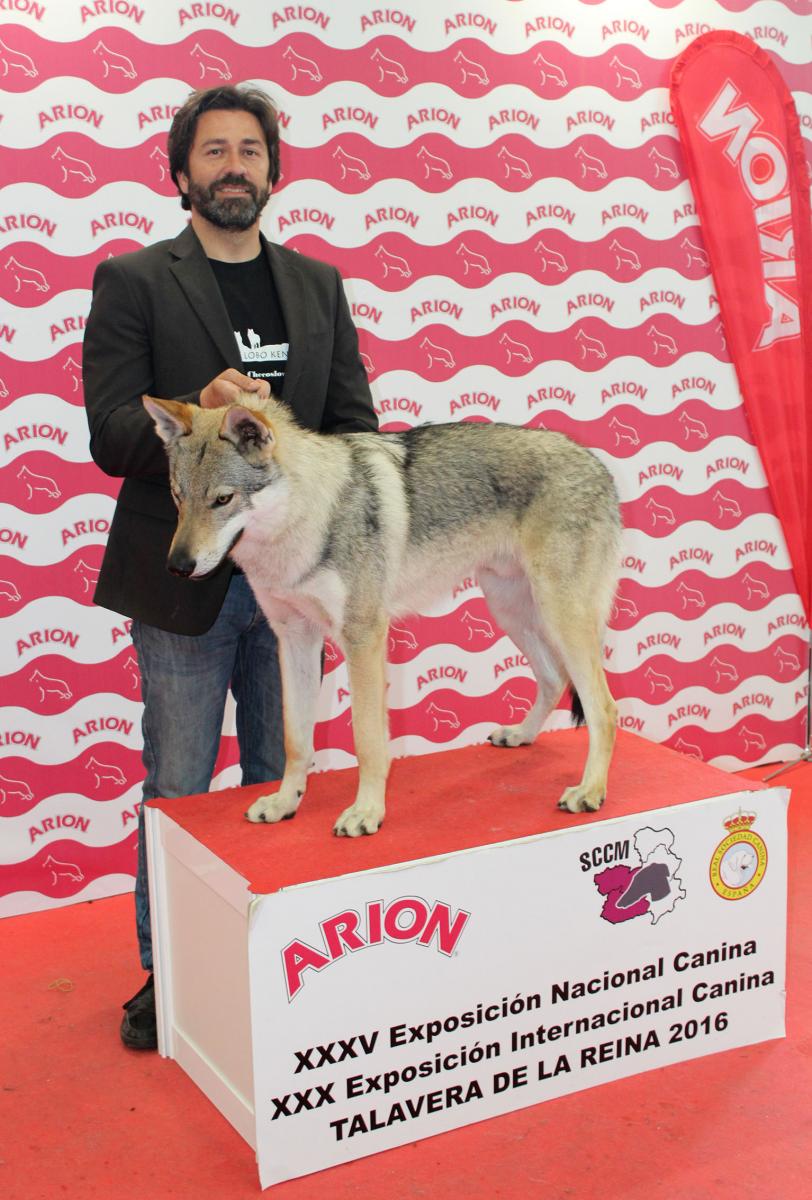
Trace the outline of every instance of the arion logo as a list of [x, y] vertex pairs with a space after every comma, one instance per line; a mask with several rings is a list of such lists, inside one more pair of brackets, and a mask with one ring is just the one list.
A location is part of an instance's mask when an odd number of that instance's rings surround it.
[[320, 971], [347, 954], [386, 942], [402, 943], [413, 942], [427, 948], [433, 943], [436, 951], [449, 956], [455, 951], [471, 914], [461, 909], [455, 914], [447, 903], [438, 900], [431, 904], [420, 897], [401, 897], [389, 903], [378, 900], [367, 903], [363, 917], [357, 910], [345, 910], [318, 923], [322, 944], [320, 948], [295, 938], [281, 952], [282, 964], [289, 1000], [293, 1000], [304, 985], [306, 970]]
[[734, 84], [728, 79], [697, 125], [699, 130], [710, 142], [725, 137], [723, 152], [728, 160], [737, 165], [741, 180], [752, 204], [761, 255], [763, 295], [771, 317], [762, 327], [754, 350], [764, 349], [779, 340], [801, 336], [788, 163], [783, 146], [773, 135], [763, 129], [763, 118], [750, 104], [742, 103], [734, 107], [741, 96]]

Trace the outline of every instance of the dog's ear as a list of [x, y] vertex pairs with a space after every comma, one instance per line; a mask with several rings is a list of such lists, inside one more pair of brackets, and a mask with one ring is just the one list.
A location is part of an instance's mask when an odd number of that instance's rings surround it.
[[251, 409], [239, 404], [234, 404], [227, 409], [220, 428], [219, 437], [232, 443], [249, 464], [255, 466], [264, 466], [272, 457], [275, 440], [272, 427], [263, 412]]
[[157, 432], [166, 445], [170, 446], [180, 437], [190, 434], [192, 427], [192, 406], [176, 401], [158, 399], [143, 394], [142, 403], [153, 420]]

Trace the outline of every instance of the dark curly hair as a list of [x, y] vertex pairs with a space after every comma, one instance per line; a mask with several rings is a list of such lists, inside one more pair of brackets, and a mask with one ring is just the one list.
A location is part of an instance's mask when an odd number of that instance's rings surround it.
[[188, 197], [182, 193], [178, 181], [179, 171], [188, 175], [189, 154], [193, 144], [198, 120], [203, 113], [214, 110], [240, 110], [254, 115], [262, 127], [269, 154], [269, 181], [272, 186], [276, 184], [280, 175], [279, 152], [279, 114], [270, 98], [261, 89], [247, 85], [236, 86], [220, 86], [193, 92], [175, 115], [170, 126], [167, 144], [171, 177], [181, 196], [181, 206], [188, 211], [191, 207]]

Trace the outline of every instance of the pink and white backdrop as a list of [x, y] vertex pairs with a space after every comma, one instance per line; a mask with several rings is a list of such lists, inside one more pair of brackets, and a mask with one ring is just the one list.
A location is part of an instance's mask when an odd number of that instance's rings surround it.
[[[193, 87], [250, 79], [269, 89], [283, 112], [283, 178], [263, 220], [268, 237], [337, 264], [344, 276], [382, 428], [448, 420], [503, 421], [560, 429], [597, 450], [618, 479], [625, 521], [623, 570], [604, 658], [623, 727], [727, 769], [793, 755], [804, 745], [808, 630], [726, 349], [706, 255], [668, 104], [668, 73], [674, 57], [704, 30], [727, 27], [750, 35], [772, 56], [794, 95], [805, 135], [812, 138], [812, 7], [807, 0], [492, 0], [470, 8], [454, 0], [421, 0], [387, 9], [359, 0], [283, 6], [260, 0], [177, 4], [159, 0], [4, 0], [0, 44], [0, 611], [3, 699], [0, 760], [0, 916], [130, 889], [141, 778], [139, 677], [126, 621], [90, 602], [118, 486], [90, 463], [82, 401], [82, 335], [97, 261], [176, 234], [184, 219], [168, 175], [164, 141], [171, 116]], [[388, 658], [394, 753], [421, 753], [481, 742], [491, 726], [526, 710], [534, 690], [527, 665], [494, 624], [472, 577], [433, 610], [392, 626]], [[346, 670], [338, 652], [329, 645], [316, 744], [319, 769], [353, 762]], [[238, 782], [233, 711], [228, 711], [214, 787]]]

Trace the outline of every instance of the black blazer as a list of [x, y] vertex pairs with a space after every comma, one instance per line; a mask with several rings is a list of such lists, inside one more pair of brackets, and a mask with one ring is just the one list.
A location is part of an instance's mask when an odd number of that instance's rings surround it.
[[[199, 635], [211, 627], [220, 610], [233, 568], [228, 561], [210, 578], [195, 582], [172, 577], [164, 565], [176, 523], [176, 511], [170, 495], [165, 450], [140, 400], [143, 393], [197, 403], [201, 389], [229, 366], [243, 370], [239, 350], [217, 282], [201, 244], [190, 224], [177, 238], [99, 263], [94, 275], [92, 304], [84, 336], [83, 377], [92, 458], [109, 476], [124, 476], [94, 597], [97, 604], [171, 632]], [[284, 316], [290, 349], [281, 396], [304, 427], [327, 432], [377, 430], [377, 422], [353, 324], [338, 272], [331, 266], [270, 243], [262, 239]]]

